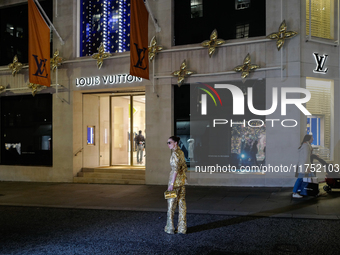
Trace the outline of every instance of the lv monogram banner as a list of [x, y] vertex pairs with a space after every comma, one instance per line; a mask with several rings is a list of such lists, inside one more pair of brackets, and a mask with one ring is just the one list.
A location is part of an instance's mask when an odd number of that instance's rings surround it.
[[131, 0], [131, 23], [130, 34], [131, 32], [130, 41], [130, 75], [136, 76], [142, 78], [149, 79], [149, 72], [148, 49], [148, 12], [143, 1], [144, 0]]
[[41, 15], [34, 2], [34, 0], [28, 0], [28, 12], [29, 34], [29, 82], [45, 86], [50, 86], [51, 81], [50, 78], [50, 29]]

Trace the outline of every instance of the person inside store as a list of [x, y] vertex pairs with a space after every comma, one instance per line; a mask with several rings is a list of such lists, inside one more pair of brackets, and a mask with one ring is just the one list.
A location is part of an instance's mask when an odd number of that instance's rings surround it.
[[[186, 234], [187, 228], [186, 212], [187, 212], [185, 197], [186, 194], [185, 189], [185, 184], [187, 184], [186, 175], [187, 167], [184, 154], [182, 150], [179, 147], [180, 138], [176, 136], [171, 136], [167, 142], [168, 146], [171, 151], [170, 163], [171, 169], [169, 176], [168, 187], [168, 191], [172, 191], [175, 190], [177, 197], [168, 199], [167, 222], [164, 231], [169, 234], [173, 234], [176, 232], [180, 234]], [[178, 204], [179, 210], [177, 230], [175, 231], [173, 220], [174, 220], [174, 212]]]
[[137, 147], [137, 162], [138, 164], [142, 164], [143, 162], [143, 155], [145, 139], [143, 135], [142, 136], [142, 132], [143, 131], [139, 130], [139, 136], [138, 134], [135, 138], [136, 145]]
[[301, 191], [301, 189], [304, 177], [308, 177], [309, 175], [309, 167], [311, 164], [312, 147], [311, 143], [313, 142], [313, 136], [311, 135], [305, 135], [298, 150], [298, 163], [296, 166], [295, 177], [297, 177], [297, 179], [294, 186], [293, 191], [292, 197], [295, 198], [302, 198], [303, 196], [297, 193]]
[[189, 145], [188, 148], [188, 153], [189, 161], [192, 162], [194, 161], [194, 154], [195, 140], [191, 134], [190, 137], [187, 141]]
[[256, 155], [257, 155], [258, 151], [258, 140], [256, 139], [253, 143], [251, 148], [250, 153], [251, 158], [252, 166], [259, 166], [258, 163]]

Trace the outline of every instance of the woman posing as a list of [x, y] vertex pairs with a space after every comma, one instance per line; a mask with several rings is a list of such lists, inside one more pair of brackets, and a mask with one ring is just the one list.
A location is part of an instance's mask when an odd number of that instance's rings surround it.
[[187, 227], [186, 216], [185, 186], [186, 182], [186, 174], [187, 168], [183, 151], [178, 147], [179, 142], [180, 138], [175, 136], [171, 136], [168, 140], [167, 144], [169, 148], [172, 152], [170, 160], [171, 170], [169, 178], [168, 187], [169, 191], [175, 190], [177, 197], [168, 199], [167, 223], [165, 227], [165, 232], [169, 234], [174, 234], [175, 230], [173, 222], [174, 214], [177, 204], [179, 205], [179, 215], [178, 220], [177, 233], [186, 234]]

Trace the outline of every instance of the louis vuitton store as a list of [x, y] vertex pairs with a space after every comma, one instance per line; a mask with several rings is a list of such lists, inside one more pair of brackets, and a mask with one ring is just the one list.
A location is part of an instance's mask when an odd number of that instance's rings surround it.
[[[124, 47], [128, 47], [128, 35], [119, 34], [119, 15], [111, 18], [115, 33], [111, 41], [117, 49], [111, 57], [105, 58], [100, 69], [91, 56], [100, 45], [100, 40], [94, 40], [106, 31], [101, 24], [100, 10], [89, 18], [90, 1], [79, 1], [75, 4], [57, 1], [58, 15], [53, 16], [53, 23], [66, 42], [63, 46], [57, 38], [53, 38], [53, 50], [58, 49], [64, 60], [52, 75], [52, 87], [38, 90], [34, 98], [27, 86], [27, 69], [23, 68], [14, 78], [5, 63], [0, 68], [0, 84], [6, 88], [0, 95], [1, 107], [1, 138], [0, 181], [25, 181], [136, 184], [164, 185], [168, 182], [170, 152], [166, 144], [168, 137], [174, 135], [181, 137], [181, 147], [185, 154], [189, 171], [187, 175], [189, 185], [222, 186], [275, 186], [292, 187], [296, 178], [293, 171], [241, 171], [241, 167], [259, 164], [281, 168], [293, 166], [297, 161], [297, 150], [305, 133], [312, 134], [314, 138], [313, 148], [322, 158], [331, 163], [339, 164], [340, 122], [339, 53], [338, 40], [339, 34], [337, 1], [323, 1], [333, 3], [325, 8], [331, 10], [330, 21], [332, 25], [327, 35], [321, 35], [310, 22], [308, 0], [293, 4], [278, 0], [272, 1], [247, 1], [246, 5], [232, 3], [227, 9], [233, 10], [234, 21], [229, 24], [227, 29], [217, 25], [218, 37], [226, 41], [214, 49], [214, 53], [210, 57], [208, 48], [201, 46], [201, 41], [208, 40], [212, 30], [202, 24], [211, 17], [204, 14], [209, 6], [204, 6], [203, 1], [195, 1], [195, 6], [189, 1], [150, 2], [153, 13], [162, 29], [157, 35], [157, 44], [164, 47], [150, 64], [150, 80], [142, 79], [129, 75], [130, 62], [129, 54]], [[277, 32], [284, 19], [287, 31], [296, 31], [297, 35], [286, 39], [281, 49], [277, 49], [277, 41], [265, 37]], [[244, 100], [244, 114], [235, 114], [236, 106], [232, 92], [221, 89], [222, 85], [233, 85]], [[215, 172], [200, 171], [203, 159], [212, 166], [234, 166], [236, 171]], [[192, 75], [185, 75], [183, 83], [178, 84], [180, 77], [171, 74], [183, 68]], [[209, 118], [219, 119], [221, 124], [214, 126], [212, 119], [205, 119], [202, 109], [205, 103]], [[244, 152], [246, 145], [254, 147], [253, 156], [247, 158]], [[304, 103], [307, 93], [298, 92], [289, 93], [297, 88], [309, 91], [311, 98]], [[282, 104], [282, 99], [302, 100], [300, 106], [293, 103]], [[138, 148], [137, 137], [140, 133], [144, 138], [142, 151]], [[155, 34], [155, 27], [149, 22], [149, 41]], [[222, 110], [219, 114], [211, 115], [212, 110]], [[269, 111], [265, 114], [253, 114], [257, 111]], [[302, 108], [306, 109], [311, 115], [304, 115]], [[89, 37], [92, 32], [91, 45], [86, 41]], [[246, 70], [246, 64], [254, 65], [251, 69]], [[184, 3], [188, 8], [177, 8]], [[86, 10], [81, 13], [81, 3]], [[249, 19], [242, 22], [241, 17]], [[284, 96], [282, 91], [288, 91]]]

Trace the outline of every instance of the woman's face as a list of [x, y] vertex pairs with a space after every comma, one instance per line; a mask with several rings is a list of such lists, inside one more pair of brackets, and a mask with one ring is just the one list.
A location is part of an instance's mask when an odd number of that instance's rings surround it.
[[168, 142], [167, 142], [169, 149], [173, 149], [177, 146], [177, 142], [175, 142], [171, 139], [168, 139]]
[[309, 141], [309, 143], [312, 143], [313, 141], [313, 135]]

